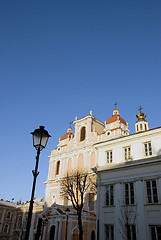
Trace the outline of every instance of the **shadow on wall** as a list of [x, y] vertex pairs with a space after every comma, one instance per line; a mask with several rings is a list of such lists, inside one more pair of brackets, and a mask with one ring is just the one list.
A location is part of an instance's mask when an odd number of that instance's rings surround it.
[[161, 154], [161, 149], [159, 149], [158, 153], [157, 151], [157, 156], [160, 156]]

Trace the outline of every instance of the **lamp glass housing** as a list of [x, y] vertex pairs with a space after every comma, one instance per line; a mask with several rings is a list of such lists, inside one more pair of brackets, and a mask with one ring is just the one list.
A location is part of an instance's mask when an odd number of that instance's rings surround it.
[[40, 148], [41, 149], [45, 148], [49, 137], [51, 137], [48, 132], [44, 129], [44, 126], [40, 126], [39, 129], [35, 129], [34, 132], [30, 133], [33, 135], [33, 144], [36, 149]]
[[65, 208], [65, 212], [67, 216], [69, 216], [70, 210], [68, 207], [66, 210]]

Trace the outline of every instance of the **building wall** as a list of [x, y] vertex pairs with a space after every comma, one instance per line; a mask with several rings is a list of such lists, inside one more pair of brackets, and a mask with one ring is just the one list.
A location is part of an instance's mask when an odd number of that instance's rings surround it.
[[[128, 214], [124, 214], [129, 212], [128, 225], [136, 225], [136, 239], [142, 239], [151, 240], [150, 226], [157, 226], [161, 227], [161, 174], [160, 176], [161, 168], [161, 128], [157, 128], [145, 132], [139, 133], [116, 139], [109, 141], [94, 144], [98, 151], [98, 164], [99, 166], [97, 170], [98, 178], [97, 214], [97, 218], [100, 222], [99, 227], [99, 239], [104, 240], [106, 239], [105, 227], [111, 228], [113, 225], [114, 233], [114, 239], [126, 239], [124, 234], [122, 233], [125, 227], [125, 222], [122, 217]], [[155, 180], [157, 184], [157, 189], [158, 201], [155, 203], [148, 203], [146, 182]], [[129, 184], [133, 182], [134, 190], [134, 204], [126, 204], [125, 197], [125, 185]], [[106, 202], [106, 192], [109, 185], [113, 187], [114, 203], [111, 205]], [[151, 141], [152, 151], [152, 155], [145, 156], [145, 150], [144, 143], [146, 143]], [[131, 159], [125, 161], [125, 156], [124, 147], [126, 147], [131, 145]], [[113, 155], [112, 163], [107, 163], [107, 151], [112, 150]]]

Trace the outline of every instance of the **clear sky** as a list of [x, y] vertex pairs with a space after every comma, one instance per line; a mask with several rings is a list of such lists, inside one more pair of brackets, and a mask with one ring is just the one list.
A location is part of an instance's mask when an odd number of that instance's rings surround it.
[[88, 114], [91, 109], [94, 116], [103, 122], [112, 116], [115, 101], [117, 102], [120, 114], [129, 124], [129, 129], [132, 134], [139, 107], [141, 104], [149, 122], [150, 128], [161, 126], [161, 0], [156, 0], [43, 0], [0, 0], [0, 111], [0, 160], [0, 198], [11, 200], [14, 196], [15, 201], [25, 201], [30, 199], [33, 177], [31, 172], [35, 165], [36, 150], [32, 147], [32, 137], [29, 133], [43, 124], [53, 138], [50, 138], [47, 147], [41, 152], [39, 168], [40, 173], [37, 179], [36, 192], [36, 197], [45, 196], [45, 186], [43, 182], [47, 179], [50, 150], [56, 147], [59, 137], [66, 133], [70, 121], [74, 120], [76, 115], [79, 119]]

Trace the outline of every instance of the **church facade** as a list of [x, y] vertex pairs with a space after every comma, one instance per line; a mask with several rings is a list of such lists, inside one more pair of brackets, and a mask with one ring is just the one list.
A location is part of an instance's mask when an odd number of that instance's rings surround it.
[[[43, 213], [41, 214], [47, 216], [48, 222], [43, 231], [43, 239], [64, 239], [67, 233], [67, 239], [78, 239], [78, 226], [76, 213], [72, 206], [71, 202], [61, 196], [60, 191], [60, 183], [62, 178], [68, 173], [69, 175], [76, 170], [83, 172], [88, 172], [95, 180], [96, 175], [93, 170], [98, 164], [98, 151], [95, 145], [97, 142], [109, 140], [111, 138], [127, 136], [130, 134], [127, 122], [121, 117], [120, 117], [118, 109], [114, 109], [112, 119], [110, 118], [104, 123], [95, 118], [90, 110], [90, 114], [80, 119], [76, 117], [74, 122], [75, 130], [74, 135], [70, 126], [67, 130], [67, 133], [60, 138], [56, 149], [53, 149], [50, 156], [48, 177], [46, 183], [46, 190], [45, 201], [46, 205]], [[96, 229], [96, 198], [97, 200], [96, 192], [89, 192], [86, 195], [84, 205], [83, 217], [82, 218], [84, 232], [83, 230], [84, 239], [96, 239], [97, 232]], [[70, 209], [68, 220], [68, 230], [67, 227], [67, 217], [65, 211], [67, 207]]]
[[[155, 240], [161, 239], [161, 133], [161, 127], [150, 129], [145, 115], [140, 109], [135, 126], [135, 133], [131, 134], [128, 129], [128, 123], [119, 115], [119, 110], [115, 108], [111, 117], [104, 123], [95, 118], [92, 113], [80, 119], [76, 117], [74, 123], [74, 133], [71, 127], [67, 128], [67, 133], [60, 137], [57, 147], [51, 151], [47, 181], [45, 182], [46, 186], [45, 199], [35, 200], [33, 215], [31, 224], [30, 239], [53, 240], [77, 240], [79, 237], [79, 233], [77, 213], [69, 199], [61, 195], [61, 182], [67, 175], [71, 175], [75, 172], [87, 173], [94, 182], [97, 180], [97, 193], [93, 188], [89, 188], [84, 197], [84, 205], [82, 213], [83, 235], [83, 240], [134, 240], [138, 239]], [[23, 239], [25, 231], [25, 225], [29, 204], [29, 202], [21, 206], [13, 203], [8, 203], [1, 201], [0, 212], [0, 239]]]

